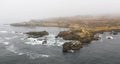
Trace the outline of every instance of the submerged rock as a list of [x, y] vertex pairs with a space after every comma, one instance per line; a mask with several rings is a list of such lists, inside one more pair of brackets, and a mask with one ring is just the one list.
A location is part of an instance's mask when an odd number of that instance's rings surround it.
[[78, 49], [82, 48], [82, 46], [81, 42], [77, 41], [72, 41], [74, 42], [67, 42], [63, 44], [63, 52], [66, 52], [70, 50], [80, 50]]
[[43, 31], [39, 32], [28, 32], [24, 34], [28, 34], [29, 36], [30, 37], [35, 38], [42, 37], [46, 35], [48, 35], [50, 34], [46, 31]]
[[111, 36], [106, 36], [106, 39], [115, 39]]
[[111, 31], [110, 34], [117, 35], [118, 35], [118, 32], [114, 31]]
[[100, 34], [96, 34], [95, 36], [94, 34], [94, 40], [100, 40], [102, 38]]

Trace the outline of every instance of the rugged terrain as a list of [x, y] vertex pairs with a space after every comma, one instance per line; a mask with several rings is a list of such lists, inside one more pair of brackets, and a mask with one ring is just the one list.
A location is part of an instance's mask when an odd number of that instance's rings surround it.
[[95, 29], [95, 31], [107, 30], [116, 29], [120, 29], [120, 16], [75, 16], [71, 17], [65, 17], [53, 18], [41, 20], [31, 20], [26, 22], [16, 23], [10, 24], [13, 26], [40, 26], [55, 27], [63, 27], [76, 28], [76, 29], [82, 26], [84, 26]]
[[[98, 40], [99, 38], [99, 36], [95, 36], [96, 33], [101, 33], [111, 31], [111, 32], [115, 31], [116, 32], [120, 32], [120, 16], [76, 16], [72, 17], [66, 17], [56, 18], [41, 20], [30, 20], [29, 22], [25, 22], [10, 24], [13, 26], [39, 26], [54, 27], [63, 27], [70, 28], [69, 30], [60, 32], [57, 36], [56, 34], [56, 38], [59, 37], [60, 37], [66, 40], [73, 40], [73, 42], [67, 42], [64, 44], [63, 45], [63, 51], [65, 52], [69, 50], [80, 50], [78, 49], [82, 48], [82, 44], [87, 43], [89, 43], [94, 40]], [[35, 34], [35, 36], [38, 36], [39, 33], [37, 31], [37, 33], [35, 32], [30, 32], [27, 34]], [[43, 36], [44, 34], [44, 33], [42, 34]], [[41, 31], [40, 33], [41, 35]]]

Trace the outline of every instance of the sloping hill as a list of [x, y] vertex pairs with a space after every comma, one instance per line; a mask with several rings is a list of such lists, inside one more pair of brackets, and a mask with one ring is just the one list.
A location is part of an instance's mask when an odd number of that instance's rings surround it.
[[86, 25], [92, 27], [107, 26], [120, 26], [120, 16], [75, 16], [71, 17], [65, 17], [53, 18], [41, 20], [31, 20], [28, 22], [14, 23], [10, 25], [14, 26], [41, 26], [56, 27], [70, 27], [75, 26]]

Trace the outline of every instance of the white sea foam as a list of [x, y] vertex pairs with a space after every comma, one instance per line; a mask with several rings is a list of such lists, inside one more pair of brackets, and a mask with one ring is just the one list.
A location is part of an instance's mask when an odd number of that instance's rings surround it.
[[3, 44], [8, 45], [9, 45], [9, 42], [3, 42]]
[[24, 40], [27, 38], [23, 37], [19, 39]]
[[74, 50], [70, 50], [69, 52], [74, 53]]
[[15, 34], [16, 32], [15, 31], [11, 31], [11, 33]]
[[25, 44], [36, 45], [40, 45], [40, 43], [34, 42], [25, 42]]
[[23, 55], [23, 54], [27, 55], [30, 59], [34, 59], [42, 57], [46, 58], [50, 57], [50, 55], [42, 54], [35, 53], [27, 52], [22, 53], [24, 52], [19, 52], [18, 55]]
[[40, 54], [42, 58], [43, 57], [50, 57], [50, 55]]
[[0, 33], [8, 33], [8, 31], [0, 31]]
[[14, 45], [11, 45], [6, 47], [7, 49], [8, 50], [14, 53], [17, 53], [16, 48], [15, 49]]
[[106, 39], [115, 39], [111, 36], [106, 36]]
[[41, 43], [45, 40], [40, 40], [40, 41], [34, 38], [27, 38], [28, 42], [25, 42], [25, 44], [38, 45], [43, 44]]
[[[51, 34], [47, 36], [47, 43], [45, 44], [44, 45], [50, 46], [60, 46], [64, 44], [65, 42], [69, 42], [70, 41], [66, 41], [62, 39], [55, 39], [55, 35]], [[44, 40], [39, 40], [41, 41], [37, 40], [37, 38], [27, 38], [26, 40], [28, 41], [24, 43], [26, 44], [33, 45], [43, 45], [42, 43]], [[43, 38], [44, 38], [44, 37], [43, 36]]]
[[46, 58], [50, 57], [50, 55], [42, 54], [35, 53], [27, 52], [21, 52], [18, 50], [17, 49], [14, 45], [10, 45], [9, 47], [8, 45], [6, 49], [9, 50], [9, 51], [14, 53], [18, 55], [27, 55], [27, 56], [31, 58], [29, 59], [35, 59], [41, 57], [45, 57]]
[[19, 37], [17, 36], [13, 36], [11, 37], [4, 37], [4, 39], [9, 40]]
[[18, 55], [22, 55], [26, 53], [19, 52]]
[[5, 34], [3, 33], [7, 34], [5, 33], [17, 34], [24, 34], [22, 32], [10, 31], [0, 31], [0, 33], [1, 33]]
[[20, 32], [15, 33], [17, 34], [24, 35], [22, 34], [24, 33]]
[[21, 52], [20, 53], [14, 45], [9, 45], [11, 46], [7, 46], [6, 49], [9, 50], [9, 51], [14, 53], [18, 55], [22, 55], [26, 53]]
[[31, 58], [29, 59], [35, 59], [40, 57], [44, 57], [47, 58], [51, 56], [49, 55], [44, 54], [32, 53], [28, 52], [25, 54]]

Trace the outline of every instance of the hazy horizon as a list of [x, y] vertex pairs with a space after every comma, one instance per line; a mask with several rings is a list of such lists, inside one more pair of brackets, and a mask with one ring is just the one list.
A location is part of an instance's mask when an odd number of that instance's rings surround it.
[[67, 16], [84, 15], [110, 15], [114, 14], [112, 15], [118, 15], [120, 14], [119, 10], [120, 12], [120, 0], [0, 0], [0, 23], [9, 23], [18, 22], [27, 21], [33, 19], [41, 19], [55, 17], [63, 17]]

